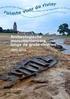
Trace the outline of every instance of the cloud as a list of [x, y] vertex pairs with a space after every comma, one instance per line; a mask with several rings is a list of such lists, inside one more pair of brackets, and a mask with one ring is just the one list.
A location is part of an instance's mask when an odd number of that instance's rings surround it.
[[[25, 17], [20, 15], [18, 16], [5, 16], [1, 15], [1, 9], [0, 12], [0, 26], [2, 26], [4, 28], [12, 28], [12, 26], [15, 20], [17, 23], [19, 31], [20, 30], [26, 31], [30, 31], [35, 30], [33, 31], [42, 32], [40, 31], [45, 32], [56, 32], [57, 28], [59, 25], [60, 24], [66, 22], [70, 25], [70, 8], [69, 10], [65, 9], [64, 10], [60, 9], [60, 11], [64, 11], [64, 13], [58, 13], [56, 9], [56, 13], [48, 14], [48, 11], [44, 12], [46, 11], [42, 12], [38, 13], [39, 12], [31, 13], [32, 12], [25, 14], [24, 13]], [[40, 4], [41, 5], [44, 3], [52, 2], [56, 2], [57, 6], [55, 7], [64, 7], [69, 8], [70, 6], [70, 0], [0, 0], [0, 7], [3, 6], [15, 6], [20, 7], [24, 9], [31, 7], [35, 7], [35, 6]], [[41, 14], [42, 15], [44, 15], [44, 16], [39, 17], [35, 18], [28, 18], [30, 16], [37, 16]], [[48, 9], [48, 7], [47, 7], [42, 10], [47, 9]], [[53, 10], [52, 12], [54, 12]], [[45, 15], [43, 14], [47, 14]], [[28, 17], [26, 17], [27, 15]]]

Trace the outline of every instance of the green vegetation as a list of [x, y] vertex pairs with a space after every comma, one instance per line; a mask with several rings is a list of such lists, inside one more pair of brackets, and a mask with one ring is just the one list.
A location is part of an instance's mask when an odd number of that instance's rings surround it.
[[65, 24], [61, 24], [58, 29], [57, 31], [61, 34], [65, 36], [65, 35], [70, 36], [70, 31], [69, 27], [67, 23], [63, 23]]
[[17, 26], [16, 22], [14, 22], [13, 29], [2, 29], [4, 28], [0, 27], [0, 33], [17, 33]]
[[1, 26], [0, 28], [0, 33], [16, 33], [18, 32], [11, 29], [3, 29]]
[[64, 35], [66, 36], [62, 36], [65, 38], [70, 38], [70, 35]]

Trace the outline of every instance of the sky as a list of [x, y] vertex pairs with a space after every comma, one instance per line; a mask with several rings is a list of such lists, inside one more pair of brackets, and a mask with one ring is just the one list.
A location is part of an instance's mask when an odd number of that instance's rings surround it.
[[[68, 23], [69, 27], [70, 25], [70, 0], [0, 0], [0, 27], [3, 27], [3, 29], [12, 29], [13, 27], [13, 23], [16, 22], [17, 24], [18, 30], [20, 31], [24, 31], [28, 32], [29, 31], [33, 31], [39, 33], [39, 32], [46, 33], [57, 33], [57, 30], [60, 24], [67, 23]], [[5, 13], [3, 12], [16, 12], [17, 10], [17, 12], [21, 11], [21, 14], [17, 15], [8, 15]], [[55, 3], [55, 5], [53, 6], [45, 6], [43, 7], [44, 2], [46, 4], [51, 3]], [[29, 8], [33, 8], [33, 10], [28, 12], [23, 13], [23, 11], [29, 9]], [[37, 9], [36, 10], [36, 6], [37, 6], [40, 5], [41, 7]], [[58, 9], [55, 9], [56, 8]], [[52, 10], [53, 9], [55, 10]]]

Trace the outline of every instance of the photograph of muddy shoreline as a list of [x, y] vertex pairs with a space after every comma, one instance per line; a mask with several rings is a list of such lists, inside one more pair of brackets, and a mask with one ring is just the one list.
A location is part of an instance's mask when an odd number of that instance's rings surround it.
[[[37, 74], [34, 76], [32, 76], [27, 79], [20, 81], [19, 81], [11, 88], [5, 89], [1, 89], [1, 86], [3, 82], [4, 81], [0, 80], [0, 99], [70, 99], [70, 38], [61, 36], [43, 36], [43, 38], [47, 40], [45, 41], [50, 44], [49, 45], [47, 48], [47, 46], [29, 47], [23, 48], [23, 50], [21, 51], [13, 52], [11, 51], [10, 42], [10, 34], [0, 34], [0, 75], [8, 71], [15, 66], [17, 62], [19, 62], [24, 59], [28, 58], [29, 59], [34, 56], [46, 56], [51, 55], [58, 59], [58, 61], [56, 65], [42, 72]], [[65, 50], [62, 49], [64, 48]], [[62, 46], [59, 46], [60, 45]]]

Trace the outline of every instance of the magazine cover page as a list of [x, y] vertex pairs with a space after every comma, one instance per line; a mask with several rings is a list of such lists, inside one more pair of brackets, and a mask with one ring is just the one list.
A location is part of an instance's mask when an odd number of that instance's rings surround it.
[[0, 99], [70, 99], [70, 0], [0, 0]]

